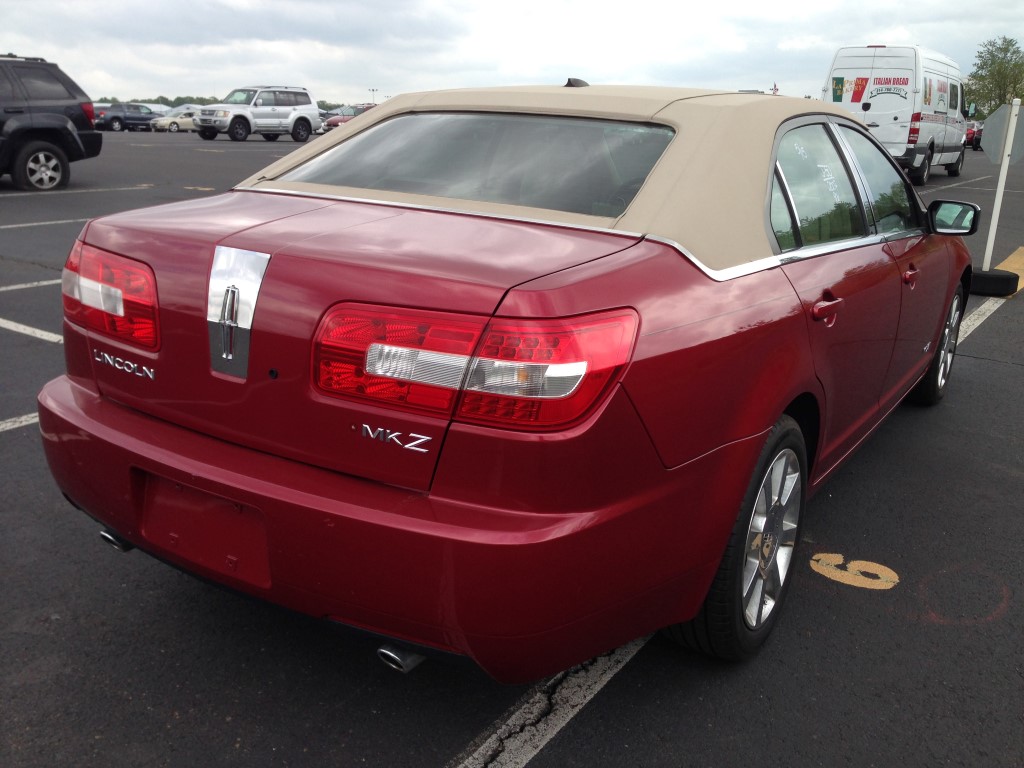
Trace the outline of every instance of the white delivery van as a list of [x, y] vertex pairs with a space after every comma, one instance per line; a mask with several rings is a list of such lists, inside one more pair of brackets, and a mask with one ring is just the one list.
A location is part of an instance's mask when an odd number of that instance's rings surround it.
[[960, 69], [956, 63], [944, 55], [916, 46], [869, 45], [839, 48], [822, 92], [823, 100], [841, 103], [858, 119], [862, 120], [871, 132], [886, 148], [917, 185], [924, 185], [935, 166], [943, 166], [951, 177], [959, 175], [963, 163], [965, 130], [964, 97]]

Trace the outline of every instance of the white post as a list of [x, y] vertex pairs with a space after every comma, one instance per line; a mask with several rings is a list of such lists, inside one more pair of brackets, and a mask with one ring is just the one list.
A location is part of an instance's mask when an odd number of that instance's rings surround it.
[[991, 221], [983, 264], [983, 271], [987, 272], [990, 268], [996, 232], [1010, 159], [1010, 155], [1021, 102], [1018, 97], [1012, 100], [1012, 105], [1007, 125], [1007, 131], [1003, 145], [1003, 153]]

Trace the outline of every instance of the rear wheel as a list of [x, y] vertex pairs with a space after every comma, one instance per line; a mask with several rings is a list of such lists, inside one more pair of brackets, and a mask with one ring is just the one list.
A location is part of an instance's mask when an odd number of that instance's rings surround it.
[[922, 405], [935, 405], [944, 397], [955, 356], [964, 304], [964, 293], [962, 285], [958, 285], [947, 312], [939, 342], [927, 373], [911, 392], [911, 400]]
[[279, 138], [279, 134], [262, 134], [263, 139], [266, 141], [271, 141], [271, 142], [275, 141]]
[[311, 126], [306, 120], [298, 120], [294, 125], [290, 135], [295, 142], [304, 142], [308, 140], [311, 134]]
[[693, 620], [668, 628], [666, 634], [687, 647], [725, 659], [740, 659], [754, 654], [768, 637], [776, 622], [791, 580], [794, 553], [798, 540], [806, 493], [807, 474], [805, 441], [797, 422], [784, 415], [773, 427], [762, 450], [730, 539], [703, 606]]
[[931, 172], [932, 153], [929, 149], [921, 166], [921, 167], [911, 174], [912, 181], [917, 186], [924, 186], [930, 178]]
[[66, 154], [58, 147], [45, 141], [36, 141], [25, 145], [17, 155], [11, 170], [12, 179], [18, 189], [29, 191], [44, 191], [66, 187], [70, 178], [70, 169]]
[[123, 121], [119, 118], [115, 117], [110, 119], [109, 123], [109, 127], [111, 131], [118, 132], [122, 131], [125, 127]]
[[235, 118], [230, 124], [228, 130], [228, 134], [231, 140], [236, 141], [245, 141], [248, 137], [250, 133], [250, 129], [248, 124], [243, 118]]
[[949, 176], [954, 177], [958, 177], [961, 173], [965, 157], [965, 148], [962, 148], [957, 160], [953, 163], [945, 165], [945, 168]]
[[171, 122], [168, 126], [168, 131], [171, 132], [178, 132], [179, 130], [179, 125], [175, 122]]

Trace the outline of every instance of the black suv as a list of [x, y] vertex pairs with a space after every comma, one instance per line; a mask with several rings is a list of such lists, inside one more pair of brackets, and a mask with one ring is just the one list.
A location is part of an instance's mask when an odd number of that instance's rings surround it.
[[16, 187], [25, 190], [48, 190], [66, 186], [70, 178], [69, 162], [95, 157], [101, 152], [102, 135], [94, 129], [94, 110], [92, 102], [82, 89], [55, 64], [40, 58], [22, 57], [0, 54], [0, 176], [9, 173]]

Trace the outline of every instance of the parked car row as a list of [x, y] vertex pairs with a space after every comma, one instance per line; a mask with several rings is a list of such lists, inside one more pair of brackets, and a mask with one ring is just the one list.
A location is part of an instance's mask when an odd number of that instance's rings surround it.
[[984, 126], [984, 122], [975, 122], [968, 123], [965, 133], [965, 147], [970, 147], [975, 151], [981, 150], [981, 142]]
[[377, 105], [373, 103], [363, 103], [365, 104], [347, 105], [343, 106], [328, 112], [328, 117], [324, 120], [323, 129], [326, 132], [351, 120], [355, 117], [363, 113]]

